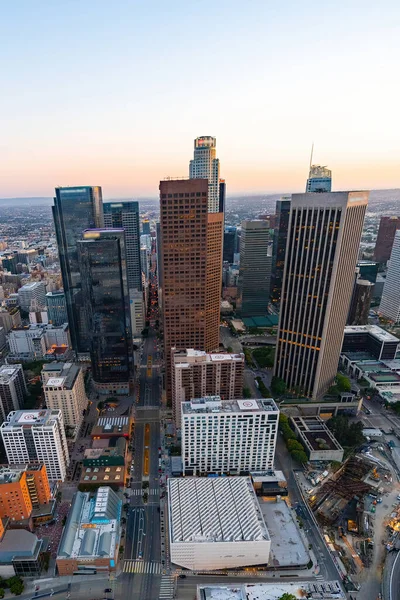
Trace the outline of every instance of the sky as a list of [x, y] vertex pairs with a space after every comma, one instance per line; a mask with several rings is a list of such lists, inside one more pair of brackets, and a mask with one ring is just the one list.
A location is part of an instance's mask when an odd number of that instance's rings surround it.
[[242, 194], [304, 191], [312, 145], [314, 141], [314, 163], [327, 165], [333, 170], [333, 190], [400, 187], [400, 7], [398, 0], [328, 0], [324, 1], [296, 0], [162, 0], [15, 0], [2, 3], [0, 25], [0, 197], [52, 196], [56, 185], [102, 185], [104, 198], [157, 196], [159, 180], [167, 176], [187, 176], [195, 136], [210, 135], [217, 137], [217, 152], [229, 194]]

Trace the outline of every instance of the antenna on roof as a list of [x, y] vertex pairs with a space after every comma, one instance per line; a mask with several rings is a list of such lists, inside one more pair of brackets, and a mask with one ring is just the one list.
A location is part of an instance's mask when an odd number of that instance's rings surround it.
[[314, 143], [313, 141], [312, 144], [312, 145], [310, 157], [310, 160], [309, 171], [311, 168], [313, 155]]

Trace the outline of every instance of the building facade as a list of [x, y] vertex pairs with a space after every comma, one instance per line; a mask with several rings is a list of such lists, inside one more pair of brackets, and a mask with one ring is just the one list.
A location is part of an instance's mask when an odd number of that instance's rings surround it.
[[357, 279], [354, 284], [353, 294], [350, 306], [349, 315], [347, 322], [348, 325], [367, 325], [373, 293], [374, 284], [367, 280], [361, 279]]
[[18, 291], [18, 301], [20, 308], [26, 312], [30, 311], [31, 307], [35, 310], [39, 310], [46, 306], [46, 290], [45, 285], [41, 282], [35, 282], [24, 285]]
[[84, 299], [81, 287], [81, 280], [77, 249], [77, 242], [82, 239], [82, 232], [89, 228], [98, 228], [104, 226], [102, 194], [101, 186], [82, 186], [80, 187], [64, 187], [56, 188], [56, 195], [54, 199], [53, 214], [64, 290], [69, 324], [71, 332], [71, 340], [74, 351], [78, 353], [87, 353], [89, 349], [89, 338], [86, 317], [84, 310]]
[[305, 395], [318, 399], [325, 393], [333, 381], [336, 374], [342, 345], [343, 333], [348, 314], [352, 293], [359, 246], [368, 199], [368, 192], [338, 192], [327, 194], [294, 194], [292, 198], [284, 273], [274, 374], [283, 379], [290, 389], [300, 388]]
[[43, 463], [46, 467], [48, 477], [50, 481], [64, 481], [69, 461], [68, 449], [65, 434], [62, 414], [61, 410], [45, 410], [15, 411], [9, 414], [6, 421], [0, 426], [0, 431], [7, 456], [8, 464], [16, 464], [34, 462]]
[[243, 389], [244, 369], [245, 363], [243, 354], [211, 354], [194, 349], [178, 350], [172, 349], [172, 405], [175, 422], [177, 427], [181, 426], [181, 404], [192, 399], [207, 396], [219, 396], [224, 400], [231, 400], [242, 397]]
[[48, 322], [56, 326], [60, 326], [68, 322], [65, 297], [64, 291], [59, 291], [48, 292], [46, 295], [46, 303], [48, 314]]
[[268, 261], [269, 227], [268, 222], [263, 220], [255, 220], [253, 221], [242, 221], [241, 226], [240, 255], [240, 263], [238, 289], [239, 296], [238, 303], [238, 309], [242, 316], [261, 316], [266, 314], [270, 291], [271, 269], [271, 257]]
[[168, 401], [172, 401], [171, 370], [171, 348], [194, 348], [209, 352], [219, 348], [220, 305], [222, 273], [223, 213], [208, 213], [208, 181], [204, 179], [188, 179], [190, 180], [164, 181], [160, 182], [160, 213], [162, 248], [163, 308], [164, 342], [164, 355], [166, 363], [166, 385]]
[[131, 365], [130, 356], [131, 338], [129, 296], [127, 278], [124, 229], [96, 229], [84, 231], [83, 240], [76, 242], [81, 275], [82, 289], [84, 296], [84, 309], [88, 328], [89, 346], [93, 378], [99, 392], [104, 393], [128, 393]]
[[280, 305], [283, 278], [288, 230], [291, 201], [291, 197], [284, 197], [276, 202], [276, 220], [274, 233], [273, 248], [272, 270], [271, 279], [271, 302], [276, 305]]
[[194, 139], [194, 158], [190, 161], [189, 170], [189, 175], [190, 179], [208, 179], [208, 211], [212, 213], [220, 212], [219, 200], [220, 186], [220, 167], [219, 160], [216, 156], [216, 138], [209, 136], [202, 136]]
[[234, 263], [234, 255], [237, 251], [237, 228], [232, 226], [226, 226], [224, 232], [223, 260], [223, 261], [232, 264]]
[[45, 465], [27, 465], [9, 466], [0, 466], [0, 518], [8, 518], [12, 521], [18, 521], [30, 518], [33, 510], [41, 505], [49, 503], [52, 498]]
[[376, 243], [374, 253], [374, 259], [379, 263], [385, 263], [390, 259], [391, 255], [396, 232], [400, 229], [400, 217], [393, 216], [389, 217], [382, 216], [380, 221]]
[[0, 422], [4, 422], [10, 412], [23, 408], [24, 400], [27, 394], [27, 388], [22, 365], [4, 365], [0, 367]]
[[306, 193], [312, 192], [313, 193], [327, 193], [331, 192], [332, 180], [332, 172], [326, 166], [314, 165], [310, 165], [309, 177], [307, 180], [306, 189]]
[[68, 437], [76, 439], [83, 421], [84, 412], [88, 404], [88, 399], [85, 390], [83, 373], [80, 367], [72, 363], [56, 362], [44, 365], [41, 376], [42, 376], [43, 388], [47, 408], [54, 410], [61, 410], [65, 427], [68, 431]]
[[400, 230], [395, 232], [393, 245], [390, 257], [390, 261], [386, 279], [384, 284], [382, 297], [379, 309], [380, 314], [386, 318], [396, 323], [400, 322], [400, 288], [399, 284], [400, 278]]
[[251, 471], [262, 471], [273, 470], [279, 415], [279, 410], [272, 399], [256, 399], [221, 401], [219, 396], [200, 397], [182, 404], [182, 452], [183, 474], [196, 476], [210, 474], [221, 474], [240, 475], [247, 474]]

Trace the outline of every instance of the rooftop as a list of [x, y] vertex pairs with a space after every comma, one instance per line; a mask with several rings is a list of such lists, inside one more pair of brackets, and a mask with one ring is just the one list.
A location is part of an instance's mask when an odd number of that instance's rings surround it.
[[230, 585], [226, 586], [208, 585], [203, 585], [197, 586], [197, 596], [198, 600], [278, 600], [285, 593], [294, 595], [296, 599], [305, 598], [324, 600], [332, 599], [334, 598], [338, 600], [345, 599], [346, 597], [337, 581], [321, 582], [292, 582], [286, 581], [282, 583], [262, 583]]
[[344, 330], [344, 334], [359, 334], [368, 333], [383, 342], [395, 342], [400, 343], [400, 340], [395, 336], [376, 325], [363, 325], [359, 326], [346, 326]]
[[4, 365], [0, 367], [0, 383], [4, 384], [7, 383], [13, 379], [18, 373], [22, 373], [22, 369], [21, 371], [20, 365], [13, 366], [11, 365]]
[[56, 387], [62, 389], [72, 389], [78, 376], [80, 371], [80, 367], [72, 363], [56, 362], [56, 361], [49, 364], [45, 364], [42, 370], [46, 373], [50, 373], [55, 374], [49, 378], [45, 385], [45, 388], [50, 387]]
[[22, 560], [26, 559], [27, 560], [37, 559], [38, 555], [42, 548], [43, 540], [39, 540], [37, 536], [26, 530], [22, 529], [15, 529], [6, 531], [2, 540], [0, 543], [0, 563], [5, 563], [10, 562], [14, 559]]
[[220, 396], [207, 396], [200, 398], [195, 398], [190, 401], [182, 403], [182, 414], [226, 413], [263, 412], [274, 412], [278, 413], [279, 409], [272, 398], [266, 399], [239, 399], [222, 401]]
[[52, 426], [54, 422], [60, 418], [61, 414], [61, 410], [40, 409], [42, 410], [21, 410], [10, 412], [7, 417], [7, 421], [3, 422], [0, 428], [7, 429], [16, 427], [33, 426]]
[[342, 448], [328, 428], [325, 422], [319, 416], [308, 416], [306, 417], [298, 416], [291, 417], [292, 421], [295, 425], [296, 429], [300, 434], [302, 438], [311, 450], [342, 450]]
[[171, 543], [188, 542], [209, 542], [256, 541], [269, 540], [269, 535], [253, 488], [249, 477], [232, 477], [200, 478], [188, 477], [186, 478], [168, 478], [169, 492], [168, 496], [171, 534]]
[[[195, 362], [244, 362], [244, 355], [240, 353], [210, 353], [193, 349], [185, 349], [174, 353], [175, 366], [178, 368], [188, 368], [188, 363], [184, 362], [180, 363], [179, 360], [189, 359], [198, 359], [194, 361]], [[189, 360], [189, 363], [193, 363], [193, 361]]]
[[269, 562], [269, 566], [282, 567], [298, 567], [306, 565], [309, 561], [310, 557], [296, 524], [291, 511], [285, 501], [270, 500], [259, 498], [260, 508], [265, 520], [271, 539], [271, 548]]
[[91, 499], [89, 493], [77, 492], [74, 498], [60, 544], [57, 559], [83, 557], [87, 558], [95, 556], [114, 558], [115, 550], [119, 542], [119, 525], [122, 503], [114, 492], [109, 487], [100, 487], [97, 491], [95, 498]]
[[125, 416], [115, 417], [110, 417], [99, 417], [92, 430], [91, 434], [92, 438], [102, 434], [103, 435], [114, 435], [125, 436], [129, 434], [129, 417]]

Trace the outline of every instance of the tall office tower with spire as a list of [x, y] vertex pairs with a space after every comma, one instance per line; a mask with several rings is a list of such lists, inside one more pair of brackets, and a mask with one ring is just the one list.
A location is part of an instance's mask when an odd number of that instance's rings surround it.
[[306, 192], [316, 192], [318, 193], [331, 192], [332, 180], [332, 172], [326, 166], [314, 165], [310, 165], [309, 176], [307, 180], [306, 188]]
[[125, 248], [125, 237], [123, 229], [94, 229], [83, 232], [83, 240], [77, 241], [77, 249], [82, 281], [82, 287], [85, 314], [89, 333], [89, 342], [93, 379], [100, 393], [128, 393], [130, 372], [130, 321]]
[[240, 264], [238, 288], [239, 299], [238, 306], [238, 310], [242, 316], [262, 316], [266, 314], [270, 291], [271, 269], [271, 257], [268, 257], [269, 231], [269, 225], [268, 221], [262, 220], [251, 220], [241, 222], [240, 259]]
[[101, 187], [83, 186], [81, 187], [62, 187], [56, 188], [56, 194], [52, 208], [59, 254], [62, 277], [72, 346], [76, 353], [85, 353], [89, 351], [89, 340], [87, 326], [84, 313], [80, 271], [78, 262], [77, 243], [82, 237], [82, 232], [86, 229], [104, 226], [102, 195]]
[[390, 261], [381, 301], [379, 311], [384, 317], [396, 323], [400, 323], [400, 288], [399, 284], [400, 278], [400, 230], [395, 232], [393, 245], [390, 257]]
[[315, 194], [292, 194], [282, 292], [277, 345], [274, 374], [283, 379], [290, 389], [299, 388], [308, 396], [317, 399], [323, 395], [332, 383], [336, 374], [354, 283], [354, 275], [369, 192], [338, 192]]
[[[220, 191], [225, 195], [225, 181], [220, 181], [220, 167], [219, 160], [216, 156], [216, 138], [209, 136], [202, 136], [194, 139], [194, 158], [190, 161], [189, 170], [189, 175], [190, 179], [208, 179], [208, 212], [212, 213], [221, 212], [220, 209]], [[223, 184], [221, 188], [220, 183]]]
[[166, 363], [166, 387], [168, 400], [172, 401], [171, 386], [171, 348], [183, 349], [192, 348], [208, 352], [219, 348], [219, 330], [222, 269], [223, 225], [223, 213], [208, 211], [209, 201], [209, 182], [205, 179], [160, 181], [160, 210], [161, 262], [163, 289], [164, 356]]

